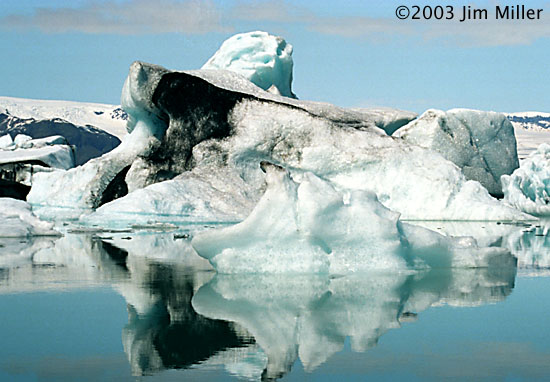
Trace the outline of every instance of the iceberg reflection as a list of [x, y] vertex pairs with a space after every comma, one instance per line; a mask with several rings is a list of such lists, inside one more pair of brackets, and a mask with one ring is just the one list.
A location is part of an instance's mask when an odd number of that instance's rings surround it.
[[[383, 334], [407, 322], [422, 318], [421, 312], [435, 305], [474, 306], [501, 301], [512, 292], [517, 268], [507, 262], [477, 269], [444, 268], [413, 272], [364, 272], [336, 278], [325, 275], [216, 275], [206, 260], [200, 257], [193, 251], [190, 242], [173, 233], [151, 234], [144, 235], [123, 233], [104, 237], [70, 234], [58, 239], [15, 241], [3, 240], [0, 255], [0, 293], [72, 288], [93, 285], [109, 285], [124, 297], [127, 304], [128, 322], [122, 329], [122, 344], [134, 375], [151, 375], [167, 369], [206, 368], [223, 368], [231, 374], [250, 379], [276, 379], [288, 373], [298, 359], [308, 373], [313, 371], [349, 343], [352, 351], [363, 352], [374, 346]], [[538, 230], [531, 233], [514, 231], [520, 239], [509, 233], [498, 240], [501, 245], [515, 248], [514, 253], [543, 250], [549, 248]]]
[[418, 313], [434, 305], [445, 304], [460, 306], [469, 306], [500, 301], [510, 294], [514, 286], [516, 267], [479, 269], [456, 269], [434, 270], [419, 274], [395, 273], [367, 273], [332, 279], [321, 276], [289, 276], [277, 275], [249, 276], [217, 275], [208, 283], [202, 286], [192, 299], [193, 306], [198, 313], [209, 318], [234, 322], [248, 331], [268, 357], [262, 379], [276, 379], [289, 372], [298, 358], [309, 373], [343, 348], [348, 337], [353, 351], [362, 352], [376, 345], [379, 338], [390, 329], [399, 328], [403, 322], [416, 318]]

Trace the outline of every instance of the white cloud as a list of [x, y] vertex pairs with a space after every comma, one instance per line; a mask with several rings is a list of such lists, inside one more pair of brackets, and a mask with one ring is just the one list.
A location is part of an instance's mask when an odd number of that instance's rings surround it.
[[[367, 15], [339, 16], [322, 16], [316, 13], [313, 1], [311, 7], [297, 6], [285, 0], [249, 0], [237, 2], [223, 8], [212, 0], [131, 0], [122, 2], [114, 0], [101, 1], [96, 0], [78, 8], [37, 8], [33, 15], [8, 15], [0, 18], [0, 25], [4, 28], [38, 29], [50, 33], [79, 32], [97, 34], [147, 34], [170, 33], [197, 34], [212, 32], [230, 32], [237, 29], [241, 22], [267, 22], [281, 26], [298, 25], [316, 33], [381, 42], [397, 39], [409, 38], [470, 46], [528, 45], [539, 39], [550, 37], [550, 3], [545, 5], [541, 20], [515, 21], [494, 20], [494, 11], [487, 20], [480, 20], [461, 23], [456, 20], [424, 21], [399, 20], [393, 16], [394, 9], [388, 9], [388, 17], [371, 17]], [[485, 7], [493, 11], [495, 2], [490, 0]], [[455, 17], [459, 18], [460, 6], [456, 5]], [[395, 7], [389, 3], [387, 7]]]
[[[317, 15], [313, 9], [294, 6], [282, 0], [268, 0], [266, 1], [250, 1], [235, 7], [232, 15], [234, 19], [276, 22], [284, 24], [300, 24], [311, 30], [322, 34], [364, 39], [382, 43], [394, 38], [415, 38], [427, 41], [438, 41], [467, 46], [486, 46], [525, 45], [530, 44], [538, 39], [550, 37], [550, 3], [544, 5], [541, 20], [512, 21], [500, 20], [495, 20], [494, 14], [495, 4], [500, 2], [491, 1], [484, 5], [490, 10], [488, 19], [460, 23], [461, 13], [461, 5], [455, 5], [455, 20], [449, 20], [419, 21], [405, 20], [399, 20], [393, 16], [395, 9], [390, 9], [388, 13], [392, 16], [388, 18], [364, 16], [360, 15], [333, 17]], [[395, 5], [388, 4], [389, 8]]]
[[37, 8], [34, 14], [28, 16], [14, 15], [9, 15], [0, 19], [0, 23], [4, 28], [19, 29], [37, 28], [42, 31], [50, 33], [80, 32], [94, 34], [123, 34], [127, 35], [142, 34], [174, 33], [197, 34], [215, 31], [223, 32], [228, 30], [222, 24], [220, 11], [212, 1], [191, 0], [182, 2], [171, 0], [136, 0], [123, 3], [112, 1], [91, 2], [80, 8]]

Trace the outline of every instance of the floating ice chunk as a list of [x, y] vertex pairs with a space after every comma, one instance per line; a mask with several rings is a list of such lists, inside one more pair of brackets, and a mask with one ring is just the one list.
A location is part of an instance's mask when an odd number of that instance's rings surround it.
[[398, 214], [384, 207], [373, 193], [366, 191], [337, 191], [327, 182], [310, 173], [301, 174], [299, 184], [293, 181], [285, 170], [277, 166], [263, 162], [262, 166], [266, 173], [267, 190], [247, 219], [231, 227], [201, 232], [192, 239], [192, 244], [199, 255], [209, 260], [219, 273], [327, 273], [338, 274], [377, 269], [407, 270], [413, 268], [436, 267], [484, 267], [494, 264], [515, 263], [508, 251], [500, 248], [479, 248], [473, 238], [449, 238], [420, 227], [400, 223]]
[[270, 164], [266, 168], [266, 179], [268, 186], [266, 192], [248, 218], [242, 223], [220, 230], [211, 230], [198, 235], [193, 239], [192, 244], [198, 254], [210, 261], [219, 272], [226, 273], [275, 273], [279, 272], [310, 273], [327, 273], [329, 269], [329, 263], [324, 247], [312, 245], [306, 233], [301, 234], [295, 208], [297, 196], [297, 185], [290, 178], [287, 172]]
[[283, 96], [295, 98], [291, 90], [293, 65], [292, 54], [292, 46], [285, 41], [282, 37], [274, 36], [262, 31], [258, 31], [234, 35], [225, 41], [217, 52], [203, 65], [202, 69], [226, 69], [240, 74], [264, 90]]
[[46, 222], [39, 219], [32, 213], [30, 205], [24, 201], [8, 198], [0, 198], [0, 237], [18, 237], [41, 236], [60, 236], [59, 232], [55, 231], [52, 223]]
[[522, 161], [520, 168], [516, 170], [509, 176], [506, 175], [501, 177], [502, 186], [504, 193], [504, 200], [514, 207], [531, 214], [541, 216], [550, 216], [550, 145], [544, 143], [535, 151]]
[[464, 109], [453, 109], [446, 112], [431, 109], [427, 111], [416, 120], [397, 131], [394, 135], [414, 144], [437, 151], [461, 168], [467, 179], [478, 180], [492, 195], [502, 195], [500, 180], [501, 175], [510, 174], [519, 167], [514, 130], [512, 125], [504, 114]]

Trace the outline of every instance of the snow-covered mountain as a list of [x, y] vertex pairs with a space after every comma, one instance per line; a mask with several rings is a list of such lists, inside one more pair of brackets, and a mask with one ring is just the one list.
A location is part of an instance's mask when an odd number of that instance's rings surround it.
[[33, 119], [37, 120], [52, 119], [60, 119], [79, 126], [86, 126], [90, 125], [105, 131], [121, 139], [127, 133], [126, 126], [127, 115], [121, 107], [117, 105], [78, 102], [72, 101], [42, 100], [28, 99], [0, 96], [0, 113], [7, 114], [23, 119]]
[[550, 129], [550, 113], [538, 112], [519, 112], [513, 113], [506, 114], [507, 117], [516, 128], [522, 128], [527, 130], [540, 131], [545, 131]]

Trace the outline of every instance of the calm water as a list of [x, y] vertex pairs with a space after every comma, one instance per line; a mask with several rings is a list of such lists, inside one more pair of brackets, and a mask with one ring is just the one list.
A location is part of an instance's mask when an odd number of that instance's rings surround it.
[[546, 268], [550, 260], [550, 250], [545, 228], [488, 225], [434, 227], [446, 231], [475, 230], [478, 240], [488, 245], [506, 246], [520, 258], [520, 268], [508, 267], [485, 269], [442, 269], [413, 274], [380, 272], [333, 278], [321, 276], [217, 276], [203, 260], [194, 255], [183, 233], [69, 234], [57, 240], [0, 240], [0, 381], [197, 380], [383, 380], [550, 380], [550, 271]]

